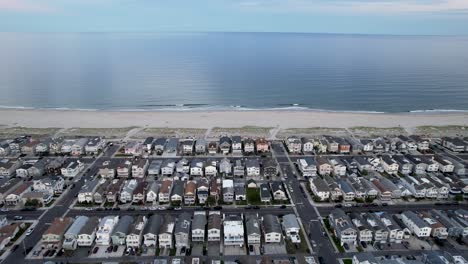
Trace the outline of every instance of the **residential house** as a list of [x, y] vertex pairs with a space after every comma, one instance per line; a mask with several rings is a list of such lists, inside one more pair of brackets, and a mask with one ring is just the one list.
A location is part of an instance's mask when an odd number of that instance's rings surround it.
[[[181, 174], [190, 173], [191, 169], [191, 165], [187, 159], [185, 158], [181, 158], [176, 164], [176, 172]], [[197, 162], [197, 160], [194, 160], [193, 163]]]
[[381, 158], [381, 163], [383, 168], [386, 173], [391, 174], [397, 174], [398, 172], [399, 166], [398, 164], [391, 156], [387, 155], [383, 155]]
[[147, 222], [147, 217], [142, 215], [139, 215], [136, 219], [131, 225], [126, 237], [126, 246], [129, 247], [139, 248], [142, 244], [143, 240], [143, 234], [145, 226]]
[[218, 142], [214, 141], [210, 141], [208, 144], [208, 153], [213, 155], [218, 153]]
[[326, 143], [327, 147], [327, 151], [330, 153], [338, 153], [339, 151], [339, 143], [335, 137], [327, 136], [325, 136], [323, 137]]
[[54, 249], [59, 249], [63, 240], [65, 232], [72, 223], [73, 219], [69, 217], [64, 217], [66, 218], [55, 218], [47, 229], [42, 235], [42, 240], [41, 238], [43, 248]]
[[317, 197], [320, 201], [324, 201], [329, 199], [330, 197], [330, 189], [326, 183], [322, 178], [318, 177], [314, 178], [309, 178], [310, 187], [315, 197]]
[[152, 137], [147, 137], [143, 143], [143, 145], [146, 151], [149, 153], [153, 150], [153, 146], [154, 138]]
[[304, 177], [315, 177], [317, 174], [317, 167], [316, 163], [314, 159], [310, 157], [305, 157], [303, 158], [298, 160], [298, 165], [301, 172]]
[[146, 176], [147, 168], [148, 170], [149, 163], [147, 159], [140, 159], [138, 160], [132, 164], [132, 176], [135, 178], [142, 178]]
[[278, 175], [278, 164], [274, 159], [268, 158], [263, 160], [263, 174], [267, 177], [273, 177]]
[[210, 186], [209, 191], [210, 189], [210, 194], [209, 194], [212, 198], [213, 196], [215, 200], [218, 200], [221, 194], [221, 191], [220, 186], [216, 179], [213, 179], [210, 184]]
[[453, 138], [449, 137], [443, 137], [442, 140], [442, 145], [447, 148], [454, 152], [463, 152], [467, 151], [468, 146], [468, 142], [465, 141], [460, 138], [456, 137]]
[[144, 181], [138, 181], [138, 183], [136, 187], [133, 192], [132, 197], [132, 203], [135, 204], [143, 204], [145, 201], [146, 193], [148, 186], [148, 182]]
[[270, 188], [268, 184], [267, 183], [263, 183], [261, 184], [260, 185], [260, 194], [261, 202], [267, 203], [265, 202], [271, 202], [272, 197], [271, 194]]
[[306, 153], [307, 152], [313, 152], [314, 150], [314, 145], [313, 140], [312, 140], [308, 138], [303, 137], [301, 138], [302, 148], [302, 152]]
[[455, 168], [454, 164], [449, 160], [441, 156], [437, 155], [435, 155], [433, 159], [433, 161], [437, 163], [439, 168], [439, 171], [443, 173], [453, 173]]
[[156, 153], [156, 154], [160, 155], [164, 152], [167, 141], [167, 138], [157, 138], [153, 143], [154, 149]]
[[235, 200], [238, 201], [245, 201], [246, 199], [246, 192], [244, 183], [236, 183], [234, 187]]
[[[210, 177], [216, 177], [218, 174], [218, 161], [216, 160], [207, 160], [207, 163], [205, 167], [204, 167], [205, 175], [205, 176]], [[200, 171], [202, 171], [200, 176], [203, 176], [203, 169]], [[201, 165], [204, 166], [204, 164], [203, 162]]]
[[109, 185], [106, 190], [105, 193], [106, 198], [107, 202], [112, 203], [116, 202], [121, 189], [125, 182], [123, 179], [114, 179]]
[[264, 153], [269, 151], [269, 144], [267, 140], [263, 138], [257, 138], [255, 142], [256, 142], [256, 148], [258, 153]]
[[205, 139], [201, 138], [199, 139], [197, 139], [195, 145], [195, 150], [196, 154], [205, 154], [206, 152], [206, 147], [207, 143]]
[[63, 172], [61, 172], [62, 167], [65, 163], [65, 159], [59, 157], [59, 158], [52, 159], [48, 159], [45, 166], [45, 170], [46, 174], [51, 175], [59, 175]]
[[233, 180], [232, 180], [227, 179], [222, 181], [222, 185], [223, 201], [227, 203], [232, 203], [234, 200], [234, 185]]
[[368, 243], [372, 242], [373, 238], [373, 232], [372, 228], [367, 221], [363, 218], [361, 214], [357, 212], [351, 212], [349, 215], [350, 218], [357, 230], [358, 234], [357, 238], [362, 244], [363, 242]]
[[86, 138], [80, 138], [75, 141], [71, 147], [71, 155], [77, 156], [85, 154], [85, 147], [87, 144], [88, 143], [88, 139]]
[[345, 176], [347, 172], [347, 166], [338, 158], [332, 158], [331, 160], [330, 158], [330, 163], [332, 166], [333, 170], [333, 174], [337, 176]]
[[138, 184], [138, 181], [134, 179], [126, 180], [120, 192], [119, 199], [120, 203], [127, 203], [132, 202], [134, 190], [135, 190]]
[[43, 159], [39, 159], [41, 160], [36, 161], [32, 166], [27, 169], [29, 178], [30, 177], [36, 177], [43, 176], [45, 172], [45, 169], [47, 160]]
[[196, 196], [197, 184], [195, 181], [188, 181], [185, 186], [184, 193], [184, 204], [187, 205], [191, 205], [195, 204], [196, 200]]
[[139, 156], [142, 154], [143, 148], [144, 147], [142, 143], [137, 141], [130, 141], [129, 143], [128, 141], [124, 147], [124, 153], [128, 155]]
[[32, 189], [35, 191], [44, 191], [50, 193], [51, 195], [58, 194], [62, 193], [64, 188], [64, 179], [61, 177], [47, 177], [38, 180], [34, 180], [33, 183]]
[[292, 243], [301, 243], [300, 232], [300, 226], [296, 216], [293, 214], [287, 214], [282, 217], [282, 226], [286, 236], [286, 238], [290, 239]]
[[159, 189], [159, 185], [158, 182], [154, 181], [155, 182], [152, 182], [147, 192], [146, 193], [146, 202], [153, 202], [151, 203], [157, 202], [158, 198]]
[[413, 169], [413, 163], [410, 161], [404, 156], [400, 155], [395, 155], [397, 156], [393, 156], [393, 158], [398, 165], [398, 172], [405, 175], [412, 173]]
[[191, 233], [191, 238], [192, 242], [204, 242], [205, 240], [205, 231], [207, 223], [205, 211], [195, 211], [193, 217]]
[[244, 141], [244, 153], [247, 154], [255, 153], [255, 141], [251, 138], [246, 138]]
[[380, 219], [376, 214], [372, 213], [364, 213], [364, 217], [362, 217], [366, 220], [370, 227], [373, 232], [373, 238], [374, 242], [385, 243], [387, 242], [388, 236], [388, 231], [385, 225], [382, 223]]
[[442, 239], [447, 239], [448, 237], [448, 232], [446, 227], [442, 224], [435, 218], [434, 218], [428, 213], [424, 213], [420, 215], [424, 221], [428, 224], [431, 229], [431, 234], [430, 234], [433, 238]]
[[380, 220], [386, 228], [388, 232], [388, 242], [395, 243], [401, 243], [404, 237], [404, 232], [403, 230], [394, 219], [390, 215], [385, 212], [381, 213], [378, 213]]
[[234, 177], [238, 177], [242, 178], [245, 174], [245, 167], [243, 162], [242, 159], [237, 159], [236, 161], [235, 159], [233, 171]]
[[222, 153], [224, 154], [228, 154], [230, 152], [231, 148], [231, 146], [232, 142], [230, 138], [226, 136], [221, 136], [219, 142], [219, 147]]
[[262, 234], [260, 228], [260, 221], [256, 215], [249, 215], [247, 216], [246, 217], [246, 225], [247, 243], [249, 246], [252, 245], [260, 245], [261, 243], [261, 236]]
[[334, 209], [329, 216], [330, 225], [334, 229], [334, 233], [340, 242], [341, 245], [348, 244], [355, 244], [357, 237], [357, 231], [352, 222], [350, 218], [346, 215], [344, 211], [340, 209]]
[[78, 216], [65, 233], [64, 236], [63, 244], [62, 245], [63, 249], [68, 250], [75, 250], [78, 246], [78, 237], [81, 231], [87, 223], [89, 219], [88, 217], [84, 216]]
[[97, 228], [99, 223], [99, 219], [96, 217], [89, 217], [85, 224], [80, 230], [78, 234], [77, 243], [78, 247], [89, 247], [93, 244], [96, 237]]
[[268, 214], [263, 217], [263, 225], [264, 239], [265, 243], [280, 243], [282, 240], [282, 230], [277, 216], [269, 214]]
[[164, 160], [164, 162], [162, 164], [161, 170], [161, 174], [164, 176], [169, 176], [173, 175], [175, 168], [175, 162], [171, 160]]
[[29, 177], [28, 173], [28, 169], [33, 165], [29, 163], [23, 163], [20, 167], [16, 169], [16, 176], [20, 178], [27, 178]]
[[88, 155], [96, 155], [104, 148], [105, 144], [105, 140], [99, 137], [95, 137], [97, 138], [93, 138], [88, 141], [85, 146], [85, 153]]
[[164, 218], [163, 222], [159, 231], [158, 237], [159, 245], [160, 248], [173, 248], [173, 239], [175, 224], [175, 220], [173, 216], [171, 215], [165, 215]]
[[119, 220], [112, 232], [111, 238], [113, 246], [114, 245], [125, 245], [126, 243], [126, 237], [128, 233], [129, 235], [130, 228], [133, 222], [134, 222], [134, 218], [133, 217], [128, 215], [123, 215]]
[[189, 138], [190, 139], [186, 139], [181, 142], [182, 150], [182, 154], [185, 155], [193, 155], [194, 151], [194, 146], [195, 142], [194, 140]]
[[177, 248], [179, 248], [186, 247], [186, 248], [190, 247], [190, 242], [189, 240], [191, 232], [190, 233], [191, 223], [191, 215], [188, 213], [184, 212], [178, 216], [175, 226], [174, 234], [175, 238], [175, 244]]
[[197, 192], [198, 203], [203, 204], [205, 204], [208, 198], [209, 194], [209, 183], [207, 179], [205, 178], [201, 178], [197, 183], [198, 186], [197, 187], [196, 194]]
[[[156, 176], [160, 175], [162, 164], [163, 163], [162, 160], [152, 160], [148, 168], [148, 175], [152, 176]], [[171, 174], [172, 176], [172, 173]]]
[[70, 159], [66, 161], [61, 169], [61, 173], [64, 177], [68, 177], [71, 178], [77, 176], [84, 168], [84, 163], [79, 160], [74, 160]]
[[317, 166], [318, 170], [318, 173], [323, 176], [324, 175], [329, 175], [333, 172], [333, 168], [329, 161], [324, 157], [318, 156], [316, 159]]
[[232, 136], [232, 153], [235, 154], [242, 154], [242, 138], [239, 136]]
[[410, 155], [406, 155], [405, 157], [411, 162], [413, 163], [413, 172], [416, 174], [425, 174], [428, 166], [428, 164], [425, 159], [422, 158], [422, 156], [418, 156], [418, 157]]
[[405, 225], [413, 234], [419, 238], [425, 237], [429, 237], [431, 234], [431, 227], [419, 216], [415, 213], [411, 211], [405, 211], [400, 215], [402, 221]]
[[368, 139], [361, 139], [360, 142], [362, 145], [363, 146], [362, 149], [364, 152], [373, 152], [374, 146], [373, 141]]
[[226, 177], [232, 174], [232, 165], [230, 160], [226, 158], [224, 158], [220, 161], [219, 166], [219, 170], [220, 174]]
[[223, 227], [224, 231], [224, 245], [227, 246], [238, 246], [242, 247], [244, 244], [244, 234], [243, 215], [241, 214], [238, 214], [234, 215], [224, 215]]
[[117, 177], [122, 178], [129, 178], [131, 173], [132, 164], [133, 163], [129, 160], [122, 159], [118, 161], [116, 167]]
[[10, 189], [10, 191], [5, 195], [4, 193], [4, 200], [5, 204], [12, 206], [17, 205], [21, 200], [24, 194], [29, 192], [31, 189], [31, 184], [28, 182], [22, 182], [22, 183]]
[[219, 242], [221, 239], [221, 226], [222, 220], [220, 215], [219, 212], [210, 212], [208, 217], [207, 232], [207, 238], [208, 242]]
[[297, 137], [293, 136], [292, 137], [288, 137], [285, 141], [285, 143], [289, 153], [301, 153], [302, 147], [302, 142]]
[[96, 237], [95, 241], [97, 246], [109, 246], [111, 243], [111, 234], [113, 233], [114, 229], [119, 221], [119, 217], [117, 216], [105, 216], [100, 220], [96, 233]]
[[178, 203], [182, 203], [183, 198], [184, 194], [184, 182], [179, 180], [178, 180], [173, 181], [173, 182], [170, 199], [171, 203], [175, 203], [174, 202]]
[[107, 159], [106, 161], [105, 159], [99, 167], [98, 175], [99, 175], [104, 178], [109, 178], [111, 179], [115, 177], [116, 173], [116, 164], [113, 160]]
[[284, 201], [288, 200], [285, 189], [282, 182], [280, 181], [274, 181], [270, 183], [271, 190], [273, 195], [273, 199], [276, 201]]
[[149, 218], [143, 230], [144, 244], [147, 247], [156, 247], [157, 245], [159, 232], [161, 228], [163, 221], [163, 219], [161, 215], [157, 214], [152, 214]]
[[356, 197], [356, 193], [355, 190], [351, 184], [345, 179], [338, 179], [337, 182], [342, 192], [342, 196], [344, 201], [347, 202], [353, 201]]
[[95, 179], [88, 181], [83, 185], [78, 193], [78, 200], [77, 198], [78, 203], [91, 203], [93, 202], [94, 194], [100, 183], [100, 179], [96, 178]]
[[252, 177], [256, 177], [260, 175], [260, 164], [258, 160], [254, 158], [250, 158], [245, 161], [247, 176]]
[[93, 195], [93, 200], [95, 204], [101, 204], [105, 202], [106, 196], [106, 191], [110, 183], [110, 181], [109, 181], [103, 180], [105, 181], [100, 181], [102, 182], [97, 188]]

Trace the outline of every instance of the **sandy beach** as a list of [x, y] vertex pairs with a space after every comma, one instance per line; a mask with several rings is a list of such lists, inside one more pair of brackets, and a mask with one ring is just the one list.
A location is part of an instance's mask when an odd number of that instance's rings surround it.
[[85, 128], [116, 128], [136, 126], [141, 127], [201, 128], [224, 127], [242, 127], [246, 126], [273, 127], [284, 129], [293, 128], [327, 127], [332, 128], [369, 127], [383, 128], [392, 127], [401, 127], [408, 130], [420, 126], [443, 126], [454, 125], [461, 126], [468, 125], [468, 113], [404, 113], [398, 114], [327, 112], [301, 111], [230, 111], [196, 112], [148, 112], [81, 111], [69, 110], [64, 111], [54, 110], [27, 110], [5, 109], [0, 111], [0, 125], [11, 127], [22, 127], [45, 128], [51, 127], [66, 128], [76, 127]]

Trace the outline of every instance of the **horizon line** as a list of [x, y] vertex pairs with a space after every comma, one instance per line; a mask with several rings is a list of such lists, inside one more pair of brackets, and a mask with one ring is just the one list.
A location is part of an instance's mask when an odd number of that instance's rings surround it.
[[424, 37], [468, 37], [468, 34], [417, 34], [395, 33], [356, 33], [334, 32], [316, 32], [276, 31], [218, 31], [202, 30], [192, 31], [182, 30], [160, 31], [113, 31], [1, 31], [0, 29], [0, 33], [13, 33], [36, 34], [158, 34], [162, 33], [166, 34], [170, 33], [177, 34], [280, 34], [303, 35], [342, 35], [365, 36], [404, 36], [409, 37], [413, 36]]

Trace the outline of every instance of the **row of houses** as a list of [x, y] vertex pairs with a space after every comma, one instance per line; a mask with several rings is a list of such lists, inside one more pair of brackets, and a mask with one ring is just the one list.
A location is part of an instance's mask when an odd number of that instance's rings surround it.
[[31, 182], [24, 182], [17, 178], [7, 179], [3, 180], [0, 189], [0, 204], [5, 204], [9, 206], [15, 206], [19, 204], [26, 205], [30, 202], [34, 201], [43, 205], [47, 204], [52, 201], [53, 197], [62, 193], [64, 189], [64, 179], [58, 176], [56, 177], [47, 177], [40, 179], [34, 180]]
[[381, 153], [391, 151], [396, 151], [405, 153], [411, 151], [427, 151], [430, 147], [430, 141], [415, 135], [409, 136], [400, 136], [392, 138], [360, 139], [324, 135], [318, 138], [297, 137], [293, 136], [286, 138], [284, 142], [287, 148], [288, 152], [297, 154], [302, 153], [338, 153], [342, 154], [357, 153]]
[[105, 141], [102, 137], [86, 138], [76, 138], [72, 139], [58, 138], [45, 138], [39, 139], [25, 136], [12, 139], [7, 139], [0, 142], [0, 156], [4, 156], [21, 154], [28, 155], [47, 155], [51, 154], [53, 155], [58, 154], [79, 156], [82, 155], [96, 155], [105, 147]]
[[376, 171], [394, 175], [399, 174], [405, 175], [414, 174], [418, 175], [433, 172], [438, 172], [450, 174], [465, 175], [465, 165], [443, 156], [439, 155], [432, 155], [428, 156], [418, 155], [407, 155], [395, 155], [367, 156], [333, 157], [328, 157], [318, 156], [301, 158], [297, 160], [298, 167], [304, 177], [313, 177], [317, 175], [330, 175], [343, 176], [349, 173], [358, 173], [365, 174]]
[[125, 154], [130, 154], [135, 156], [139, 156], [143, 154], [143, 152], [160, 154], [164, 153], [169, 154], [180, 153], [183, 155], [191, 155], [214, 154], [222, 153], [223, 154], [237, 154], [264, 153], [269, 151], [270, 144], [266, 139], [262, 138], [253, 139], [251, 138], [243, 138], [239, 136], [234, 136], [230, 137], [226, 136], [222, 136], [218, 140], [212, 141], [208, 141], [202, 138], [197, 139], [191, 138], [180, 139], [178, 138], [168, 138], [162, 137], [158, 138], [150, 137], [146, 138], [143, 142], [133, 141], [127, 143], [123, 149]]
[[235, 182], [230, 179], [221, 180], [217, 179], [209, 180], [205, 178], [194, 180], [183, 181], [170, 178], [165, 179], [160, 182], [156, 181], [150, 182], [140, 179], [132, 179], [128, 180], [120, 179], [109, 180], [96, 178], [83, 185], [78, 194], [78, 203], [92, 203], [101, 204], [105, 202], [113, 203], [117, 201], [121, 203], [152, 203], [156, 202], [163, 203], [176, 203], [188, 205], [192, 205], [196, 203], [205, 204], [210, 196], [216, 201], [221, 198], [223, 202], [229, 203], [246, 200], [246, 188], [260, 188], [261, 202], [284, 201], [288, 199], [282, 182], [278, 181], [274, 181], [269, 183], [258, 184], [253, 180], [247, 181], [247, 185], [243, 182]]
[[0, 160], [0, 178], [10, 177], [15, 176], [21, 178], [26, 178], [37, 177], [45, 175], [61, 175], [65, 177], [75, 177], [84, 169], [85, 165], [84, 163], [77, 159], [65, 159], [60, 157], [58, 158], [51, 158], [47, 159], [43, 158], [35, 159], [4, 159]]
[[241, 158], [233, 160], [226, 158], [220, 160], [214, 159], [204, 160], [195, 158], [191, 160], [184, 158], [178, 160], [168, 159], [163, 159], [150, 160], [141, 158], [136, 160], [116, 159], [108, 159], [103, 161], [99, 166], [98, 174], [105, 178], [111, 178], [120, 177], [127, 178], [131, 176], [135, 178], [142, 178], [147, 175], [152, 176], [171, 176], [175, 174], [185, 174], [194, 177], [202, 176], [211, 177], [221, 176], [242, 177], [246, 176], [251, 177], [257, 177], [262, 174], [269, 177], [278, 175], [278, 164], [274, 159], [268, 158], [263, 159], [253, 158], [249, 158], [245, 159]]
[[107, 216], [100, 219], [96, 217], [79, 216], [74, 219], [69, 217], [63, 218], [56, 218], [42, 236], [42, 247], [58, 249], [62, 247], [67, 250], [74, 250], [78, 247], [89, 247], [94, 244], [98, 246], [119, 245], [130, 247], [142, 247], [177, 248], [190, 247], [191, 243], [216, 242], [224, 241], [224, 245], [244, 246], [245, 240], [250, 245], [260, 245], [261, 241], [265, 243], [280, 243], [286, 238], [295, 243], [300, 243], [300, 227], [296, 216], [292, 214], [285, 215], [280, 219], [273, 215], [266, 215], [262, 217], [255, 215], [248, 215], [244, 220], [244, 215], [223, 215], [216, 211], [209, 212], [208, 214], [204, 211], [196, 211], [192, 214], [182, 213], [176, 216], [167, 214], [163, 215], [158, 214], [134, 216]]
[[355, 175], [349, 175], [346, 177], [336, 177], [326, 176], [309, 178], [310, 188], [316, 198], [321, 201], [334, 200], [332, 201], [344, 200], [346, 203], [354, 200], [378, 199], [382, 201], [389, 201], [393, 199], [408, 198], [427, 199], [447, 199], [455, 196], [468, 194], [468, 185], [461, 179], [452, 175], [434, 174], [421, 175], [417, 177], [408, 175], [400, 177], [385, 177], [378, 173], [374, 173], [364, 177], [358, 177]]
[[405, 240], [408, 240], [412, 235], [418, 238], [424, 238], [431, 237], [440, 239], [464, 237], [468, 235], [468, 211], [461, 209], [450, 211], [434, 210], [421, 212], [405, 211], [400, 214], [390, 214], [385, 212], [363, 213], [356, 212], [346, 213], [340, 209], [336, 209], [329, 214], [329, 221], [330, 225], [333, 229], [334, 234], [342, 244], [354, 245], [358, 242], [371, 243], [400, 243]]

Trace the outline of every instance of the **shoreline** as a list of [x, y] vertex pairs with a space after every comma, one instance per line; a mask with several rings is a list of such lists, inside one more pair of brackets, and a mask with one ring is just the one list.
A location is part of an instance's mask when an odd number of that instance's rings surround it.
[[52, 127], [65, 128], [79, 127], [84, 128], [118, 128], [135, 126], [140, 127], [161, 127], [182, 128], [243, 127], [247, 126], [266, 127], [276, 127], [284, 129], [293, 128], [308, 128], [315, 127], [336, 128], [369, 127], [383, 128], [398, 127], [410, 129], [420, 126], [463, 126], [468, 125], [468, 112], [438, 112], [396, 113], [371, 113], [320, 111], [282, 110], [220, 111], [216, 110], [210, 111], [109, 111], [101, 110], [97, 111], [77, 110], [13, 109], [0, 109], [0, 125], [10, 127], [23, 127], [46, 128]]

